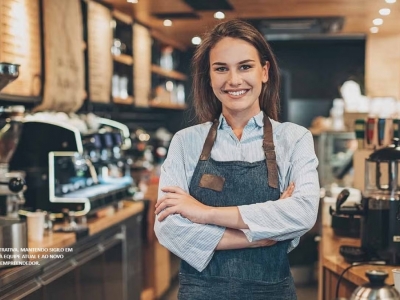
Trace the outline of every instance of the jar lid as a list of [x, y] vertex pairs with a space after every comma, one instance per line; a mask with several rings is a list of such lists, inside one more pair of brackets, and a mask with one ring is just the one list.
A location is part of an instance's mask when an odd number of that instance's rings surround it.
[[374, 161], [378, 162], [383, 161], [393, 161], [400, 160], [400, 150], [399, 139], [397, 138], [393, 138], [393, 144], [378, 150], [374, 152], [369, 156], [368, 161]]
[[363, 285], [357, 288], [353, 293], [350, 299], [352, 300], [371, 299], [399, 300], [400, 296], [399, 292], [392, 286], [385, 284], [385, 280], [388, 276], [388, 272], [377, 270], [369, 270], [364, 274], [369, 278], [369, 283]]

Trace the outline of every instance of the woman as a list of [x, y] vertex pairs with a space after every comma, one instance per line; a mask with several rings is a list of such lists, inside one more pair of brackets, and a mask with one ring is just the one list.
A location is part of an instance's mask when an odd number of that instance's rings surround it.
[[252, 26], [240, 20], [232, 20], [218, 25], [209, 32], [195, 52], [193, 59], [193, 79], [194, 105], [201, 124], [179, 131], [172, 140], [167, 158], [162, 167], [156, 214], [155, 231], [160, 243], [181, 258], [179, 299], [189, 300], [220, 299], [296, 299], [296, 295], [286, 253], [298, 244], [299, 238], [312, 227], [316, 220], [319, 198], [317, 167], [318, 162], [314, 152], [312, 135], [304, 128], [294, 124], [277, 122], [279, 99], [279, 72], [274, 55], [261, 34]]

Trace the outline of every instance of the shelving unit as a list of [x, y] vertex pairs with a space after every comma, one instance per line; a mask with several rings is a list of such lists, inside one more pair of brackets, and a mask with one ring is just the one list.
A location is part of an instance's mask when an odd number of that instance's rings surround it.
[[[131, 17], [123, 13], [116, 10], [111, 11], [114, 25], [113, 32], [113, 44], [112, 49], [113, 69], [112, 102], [119, 104], [133, 105], [134, 101], [134, 71], [133, 66], [134, 62], [133, 53], [133, 21]], [[127, 90], [121, 93], [128, 93], [128, 97], [124, 98], [118, 96], [121, 91], [122, 78], [125, 78], [126, 82], [126, 86], [123, 88]]]
[[176, 110], [183, 110], [187, 109], [187, 105], [185, 104], [183, 105], [171, 103], [165, 103], [161, 102], [151, 101], [149, 106], [153, 108], [171, 109]]
[[133, 65], [133, 57], [129, 55], [121, 54], [119, 55], [113, 55], [113, 60], [122, 64], [129, 65], [129, 66]]
[[168, 70], [164, 69], [157, 65], [153, 64], [151, 67], [151, 71], [154, 73], [167, 78], [183, 81], [185, 81], [187, 80], [187, 76], [184, 74], [180, 72], [173, 70]]
[[134, 98], [131, 96], [126, 97], [128, 98], [113, 97], [112, 99], [114, 103], [123, 104], [130, 104], [134, 103]]

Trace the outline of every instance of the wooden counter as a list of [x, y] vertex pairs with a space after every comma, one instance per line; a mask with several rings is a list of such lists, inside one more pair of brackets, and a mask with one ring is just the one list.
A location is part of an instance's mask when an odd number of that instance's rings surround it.
[[[131, 216], [143, 211], [144, 206], [143, 202], [132, 202], [124, 201], [124, 207], [120, 210], [116, 211], [108, 216], [93, 218], [88, 220], [87, 224], [89, 228], [89, 236], [93, 235], [102, 231], [126, 219]], [[72, 245], [77, 241], [74, 233], [64, 233], [52, 232], [45, 234], [42, 241], [34, 241], [28, 240], [28, 248], [63, 248], [68, 247]], [[3, 274], [4, 270], [0, 272], [0, 276]]]
[[[62, 259], [42, 258], [40, 250], [36, 252], [29, 252], [29, 254], [36, 254], [36, 258], [28, 260], [33, 261], [38, 261], [38, 265], [17, 266], [0, 270], [0, 299], [23, 299], [18, 297], [26, 290], [33, 294], [30, 299], [47, 299], [52, 292], [57, 292], [57, 283], [50, 286], [51, 282], [56, 282], [58, 277], [62, 283], [67, 282], [64, 278], [72, 278], [82, 286], [75, 285], [66, 289], [72, 296], [64, 295], [64, 299], [82, 298], [85, 290], [90, 290], [84, 285], [93, 281], [84, 280], [84, 276], [100, 276], [92, 272], [90, 268], [102, 268], [109, 271], [104, 271], [102, 280], [107, 277], [107, 273], [120, 276], [121, 280], [135, 278], [135, 282], [130, 282], [127, 288], [130, 296], [132, 288], [140, 295], [142, 285], [141, 280], [141, 227], [142, 213], [145, 206], [143, 202], [124, 201], [123, 207], [115, 212], [98, 217], [89, 219], [87, 223], [89, 231], [88, 235], [77, 240], [74, 233], [60, 233], [54, 232], [45, 235], [42, 241], [28, 241], [28, 248], [70, 248], [72, 251], [58, 252], [47, 251], [47, 254], [62, 254]], [[115, 264], [119, 254], [123, 260], [119, 265]], [[129, 271], [129, 278], [122, 276]], [[109, 285], [105, 289], [112, 290]], [[130, 270], [124, 270], [129, 266]], [[126, 286], [124, 282], [120, 286]]]
[[[335, 235], [331, 227], [329, 226], [322, 226], [322, 236], [320, 244], [319, 259], [319, 290], [318, 292], [319, 300], [331, 300], [335, 298], [335, 294], [336, 284], [340, 275], [350, 264], [346, 262], [339, 252], [340, 245], [360, 246], [360, 239], [339, 237]], [[339, 290], [339, 296], [349, 298], [356, 287], [369, 282], [365, 275], [365, 272], [372, 269], [377, 270], [383, 270], [390, 274], [385, 284], [393, 284], [393, 278], [392, 269], [397, 267], [392, 266], [362, 265], [362, 266], [353, 267], [345, 273], [341, 282]]]

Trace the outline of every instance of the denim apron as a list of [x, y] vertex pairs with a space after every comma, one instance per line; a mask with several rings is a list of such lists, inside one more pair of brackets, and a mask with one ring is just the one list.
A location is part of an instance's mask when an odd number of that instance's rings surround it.
[[[287, 253], [290, 241], [279, 242], [272, 246], [231, 250], [216, 251], [207, 267], [201, 273], [182, 260], [179, 276], [180, 285], [177, 299], [184, 300], [248, 300], [288, 300], [297, 299], [293, 280], [291, 276]], [[264, 113], [264, 137], [263, 146], [266, 160], [251, 163], [242, 161], [230, 161], [222, 162], [213, 160], [210, 154], [217, 134], [218, 120], [214, 121], [206, 139], [201, 156], [193, 174], [189, 190], [190, 195], [206, 205], [215, 207], [238, 206], [276, 200], [280, 198], [279, 182], [272, 133], [272, 126], [268, 117]]]

